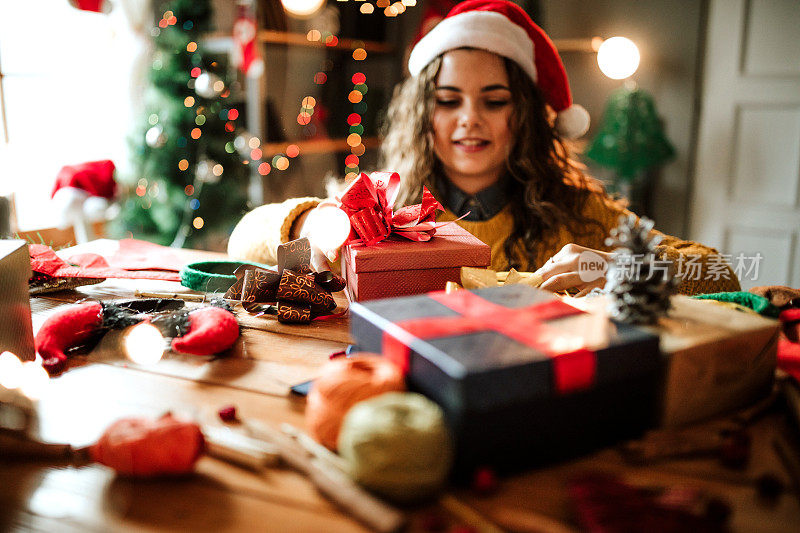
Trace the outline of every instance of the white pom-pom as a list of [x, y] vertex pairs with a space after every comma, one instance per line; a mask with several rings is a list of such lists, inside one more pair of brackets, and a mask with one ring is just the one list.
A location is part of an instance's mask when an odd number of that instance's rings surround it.
[[556, 129], [564, 138], [575, 139], [580, 137], [588, 131], [590, 123], [590, 117], [587, 111], [581, 105], [573, 104], [568, 108], [558, 112], [555, 124]]
[[58, 227], [65, 228], [75, 224], [76, 221], [83, 218], [83, 204], [89, 195], [88, 193], [80, 189], [72, 187], [64, 187], [57, 190], [52, 199], [53, 205], [53, 211], [56, 218]]
[[83, 212], [85, 219], [89, 222], [98, 222], [106, 220], [106, 211], [109, 206], [109, 201], [105, 198], [97, 196], [89, 196], [83, 204]]

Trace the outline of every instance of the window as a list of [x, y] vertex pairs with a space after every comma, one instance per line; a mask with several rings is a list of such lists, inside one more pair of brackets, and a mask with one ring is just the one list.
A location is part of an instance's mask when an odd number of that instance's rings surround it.
[[0, 2], [0, 122], [0, 194], [14, 193], [18, 223], [21, 230], [51, 227], [54, 220], [48, 205], [53, 181], [59, 169], [64, 165], [100, 159], [113, 159], [119, 169], [126, 161], [127, 144], [126, 135], [135, 116], [139, 83], [135, 82], [134, 67], [145, 49], [145, 39], [136, 36], [123, 9], [118, 5], [108, 14], [87, 12], [72, 8], [66, 0], [38, 0], [34, 2]]

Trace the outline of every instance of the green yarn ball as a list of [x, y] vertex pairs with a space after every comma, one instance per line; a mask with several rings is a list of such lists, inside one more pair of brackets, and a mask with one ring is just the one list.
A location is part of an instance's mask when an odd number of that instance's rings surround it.
[[406, 502], [417, 500], [433, 494], [445, 484], [452, 463], [453, 447], [440, 407], [420, 394], [392, 392], [358, 403], [350, 409], [344, 419], [338, 441], [338, 451], [348, 464], [350, 474], [358, 483], [375, 492], [392, 500]]

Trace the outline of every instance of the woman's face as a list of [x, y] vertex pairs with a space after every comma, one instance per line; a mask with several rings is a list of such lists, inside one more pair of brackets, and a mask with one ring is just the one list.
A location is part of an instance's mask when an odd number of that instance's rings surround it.
[[441, 162], [446, 176], [457, 186], [468, 193], [475, 193], [497, 182], [504, 170], [506, 158], [512, 147], [510, 123], [513, 108], [507, 72], [502, 58], [495, 54], [480, 50], [457, 49], [444, 54], [439, 72], [435, 82], [435, 104], [432, 118], [434, 142], [434, 152]]

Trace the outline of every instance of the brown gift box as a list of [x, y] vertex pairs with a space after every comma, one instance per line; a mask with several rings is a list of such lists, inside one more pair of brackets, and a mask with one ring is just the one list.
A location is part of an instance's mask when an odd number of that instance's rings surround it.
[[[770, 392], [774, 380], [779, 322], [756, 314], [738, 310], [709, 300], [700, 300], [681, 295], [671, 297], [672, 308], [666, 317], [660, 318], [657, 325], [643, 328], [660, 335], [660, 349], [666, 360], [663, 381], [663, 391], [659, 422], [662, 427], [674, 427], [729, 413], [753, 403]], [[595, 309], [606, 306], [606, 297], [591, 298], [569, 298], [569, 302], [583, 309]]]
[[779, 321], [737, 310], [711, 301], [694, 299], [684, 296], [677, 296], [672, 299], [673, 308], [668, 315], [660, 320], [656, 329], [661, 337], [661, 350], [670, 359], [665, 379], [665, 390], [661, 424], [668, 427], [685, 424], [722, 414], [744, 407], [767, 395], [772, 387], [776, 366], [776, 355], [779, 332]]
[[33, 360], [35, 356], [28, 281], [32, 274], [27, 242], [20, 240], [0, 240], [0, 318], [0, 351], [10, 351], [16, 355], [22, 360]]
[[362, 301], [383, 298], [414, 295], [444, 289], [448, 281], [459, 282], [461, 266], [484, 267], [490, 266], [490, 247], [459, 226], [454, 223], [439, 228], [430, 241], [416, 242], [400, 237], [393, 236], [372, 246], [356, 245], [346, 245], [342, 252], [342, 273], [347, 282], [347, 289], [352, 301]]

